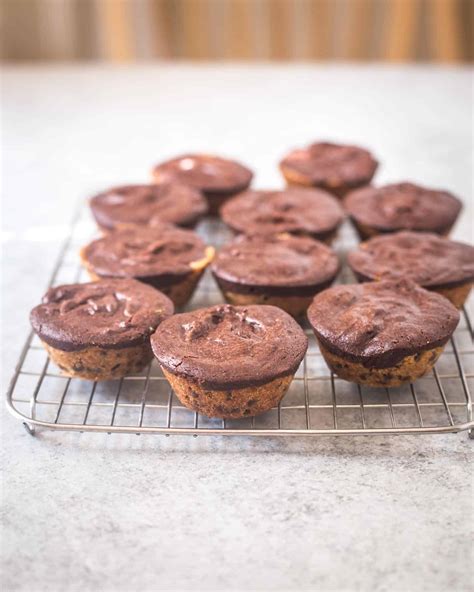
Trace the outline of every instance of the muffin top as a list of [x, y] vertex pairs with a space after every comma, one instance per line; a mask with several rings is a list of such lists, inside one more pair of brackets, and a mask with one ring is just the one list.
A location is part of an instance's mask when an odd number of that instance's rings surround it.
[[262, 384], [276, 378], [294, 373], [305, 355], [307, 347], [307, 338], [300, 326], [285, 312], [277, 307], [262, 305], [252, 305], [245, 307], [226, 305], [219, 305], [176, 315], [160, 325], [151, 338], [152, 348], [160, 364], [170, 372], [199, 383], [207, 388], [220, 389], [240, 388]]
[[290, 188], [280, 191], [248, 191], [231, 199], [221, 207], [221, 217], [225, 223], [237, 232], [249, 235], [256, 235], [286, 233], [314, 235], [323, 238], [333, 232], [342, 222], [344, 215], [343, 211], [337, 200], [329, 194], [321, 190], [298, 188]]
[[272, 287], [294, 287], [317, 286], [333, 279], [339, 271], [339, 261], [337, 256], [327, 245], [308, 237], [285, 234], [275, 236], [259, 237], [239, 236], [220, 250], [212, 266], [213, 273], [218, 277], [231, 282], [246, 285]]
[[297, 178], [304, 184], [312, 184], [330, 189], [337, 188], [344, 185], [356, 186], [370, 181], [379, 165], [370, 152], [360, 147], [348, 145], [342, 145], [326, 142], [311, 143], [307, 148], [292, 150], [280, 163], [280, 168], [284, 174]]
[[151, 287], [134, 280], [115, 279], [88, 283], [64, 285], [50, 288], [43, 297], [42, 302], [31, 311], [30, 319], [33, 329], [43, 341], [56, 348], [66, 351], [76, 351], [92, 346], [112, 348], [122, 348], [140, 344], [146, 341], [162, 320], [172, 315], [174, 310], [172, 302], [163, 294]]
[[153, 170], [154, 179], [158, 182], [180, 181], [208, 193], [232, 193], [246, 189], [250, 184], [253, 174], [250, 170], [238, 162], [211, 155], [197, 154], [186, 154], [156, 165]]
[[389, 274], [399, 274], [425, 287], [442, 286], [450, 285], [474, 280], [474, 247], [467, 244], [448, 240], [435, 234], [418, 232], [403, 231], [397, 233], [377, 236], [359, 245], [359, 248], [348, 255], [348, 262], [353, 271], [364, 280], [375, 280]]
[[380, 187], [366, 187], [350, 193], [344, 200], [344, 205], [349, 213], [357, 222], [377, 229], [381, 231], [410, 230], [420, 230], [433, 231], [441, 233], [447, 230], [455, 221], [462, 207], [461, 202], [453, 195], [445, 191], [428, 189], [412, 183], [404, 182]]
[[83, 249], [82, 254], [90, 270], [101, 276], [146, 278], [155, 276], [168, 275], [176, 276], [188, 274], [194, 266], [210, 255], [209, 251], [213, 251], [212, 247], [207, 247], [199, 236], [192, 231], [162, 224], [151, 228], [137, 227], [114, 231], [99, 239], [92, 242]]
[[406, 356], [444, 345], [452, 334], [459, 321], [459, 312], [444, 296], [425, 290], [407, 279], [398, 279], [352, 285], [340, 285], [329, 288], [316, 296], [308, 310], [308, 318], [319, 341], [331, 352], [352, 361], [361, 363], [368, 367], [384, 368], [395, 365]]
[[129, 185], [112, 188], [93, 197], [90, 202], [90, 206], [97, 223], [103, 228], [112, 229], [122, 225], [152, 225], [158, 222], [171, 223], [184, 226], [188, 226], [194, 224], [198, 218], [207, 212], [207, 202], [201, 193], [196, 189], [181, 183], [171, 183], [140, 185]]

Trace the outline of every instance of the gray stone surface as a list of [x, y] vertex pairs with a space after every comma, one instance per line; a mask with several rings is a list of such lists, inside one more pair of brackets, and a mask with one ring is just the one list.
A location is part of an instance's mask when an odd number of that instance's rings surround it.
[[[2, 408], [3, 590], [241, 590], [472, 590], [473, 513], [472, 444], [465, 435], [406, 437], [284, 439], [239, 439], [44, 433], [33, 438]], [[3, 240], [3, 385], [4, 391], [28, 329], [27, 312], [41, 297], [75, 202], [112, 183], [145, 180], [153, 162], [185, 150], [204, 150], [238, 157], [257, 168], [256, 185], [262, 187], [282, 184], [274, 164], [287, 149], [320, 138], [363, 143], [380, 156], [379, 182], [409, 179], [450, 189], [464, 198], [466, 209], [454, 236], [472, 239], [472, 104], [471, 71], [464, 69], [353, 67], [198, 67], [166, 66], [110, 67], [5, 68], [2, 88]]]

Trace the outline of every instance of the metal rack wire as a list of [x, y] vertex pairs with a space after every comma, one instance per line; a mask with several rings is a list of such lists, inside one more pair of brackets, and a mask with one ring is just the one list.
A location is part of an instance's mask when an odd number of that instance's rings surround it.
[[[33, 333], [29, 335], [21, 354], [7, 394], [7, 405], [12, 414], [21, 420], [31, 434], [38, 428], [85, 432], [211, 435], [278, 436], [405, 434], [441, 433], [467, 431], [474, 438], [471, 391], [474, 380], [474, 354], [472, 326], [469, 314], [465, 308], [459, 327], [431, 373], [412, 384], [393, 389], [379, 389], [363, 387], [340, 380], [328, 370], [310, 330], [306, 327], [310, 342], [308, 352], [280, 406], [258, 417], [239, 420], [223, 420], [211, 419], [184, 408], [176, 398], [156, 362], [152, 362], [142, 373], [114, 381], [94, 382], [65, 377], [49, 359], [39, 340]], [[62, 248], [49, 285], [88, 280], [80, 266], [78, 249], [91, 238], [95, 229], [84, 208], [74, 221], [70, 235]], [[209, 273], [203, 279], [189, 307], [196, 308], [222, 302], [222, 297]], [[200, 225], [199, 231], [209, 242], [218, 246], [229, 239], [228, 231], [217, 221], [207, 220]], [[335, 246], [341, 257], [356, 240], [348, 223], [343, 227]], [[346, 268], [339, 281], [351, 281], [350, 273]]]

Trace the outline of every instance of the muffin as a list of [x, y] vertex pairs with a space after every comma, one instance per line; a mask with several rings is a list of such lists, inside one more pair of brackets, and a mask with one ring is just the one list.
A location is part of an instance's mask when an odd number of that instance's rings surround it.
[[111, 278], [133, 278], [150, 285], [168, 295], [177, 307], [183, 306], [191, 297], [205, 269], [214, 256], [214, 248], [205, 245], [199, 236], [193, 232], [168, 225], [160, 225], [152, 228], [140, 227], [114, 231], [92, 242], [81, 250], [81, 258], [92, 279]]
[[292, 150], [280, 163], [280, 169], [288, 184], [314, 187], [326, 190], [340, 198], [344, 196], [349, 191], [368, 184], [374, 176], [378, 163], [368, 150], [355, 146], [342, 145], [326, 142], [319, 142], [302, 149]]
[[362, 240], [366, 239], [379, 234], [407, 230], [431, 232], [442, 235], [448, 235], [458, 216], [462, 207], [460, 200], [446, 191], [428, 189], [412, 183], [404, 182], [380, 187], [366, 187], [350, 193], [344, 201], [344, 205], [352, 221]]
[[264, 235], [284, 233], [299, 235], [307, 235], [324, 242], [330, 242], [336, 234], [337, 230], [344, 218], [344, 213], [338, 201], [326, 192], [319, 190], [296, 188], [291, 188], [281, 191], [248, 191], [228, 201], [221, 209], [221, 218], [234, 232], [249, 235]]
[[467, 244], [448, 240], [434, 234], [403, 231], [399, 233], [377, 236], [359, 245], [359, 248], [348, 255], [348, 263], [358, 280], [363, 282], [378, 280], [391, 274], [405, 277], [427, 289], [441, 294], [447, 298], [458, 308], [462, 307], [468, 296], [474, 280], [474, 247]]
[[210, 417], [227, 418], [239, 418], [253, 416], [266, 411], [277, 405], [284, 396], [307, 349], [307, 337], [297, 323], [284, 311], [273, 306], [253, 305], [246, 307], [234, 307], [230, 305], [220, 305], [177, 315], [163, 323], [151, 338], [152, 348], [168, 381], [179, 399], [184, 406]]
[[218, 253], [212, 265], [212, 272], [227, 301], [235, 305], [266, 304], [278, 306], [296, 318], [305, 313], [315, 294], [328, 287], [334, 280], [340, 269], [338, 256], [326, 245], [308, 237], [281, 234], [276, 236], [260, 237], [246, 237], [242, 235], [223, 247]]
[[227, 199], [248, 188], [254, 175], [250, 170], [238, 162], [211, 155], [197, 154], [186, 154], [156, 165], [152, 173], [155, 181], [159, 183], [177, 181], [187, 184], [203, 192], [208, 202], [210, 215], [217, 215], [220, 207]]
[[375, 387], [393, 387], [416, 380], [431, 370], [459, 322], [459, 312], [447, 299], [440, 295], [426, 290], [406, 279], [393, 279], [353, 285], [340, 285], [332, 287], [317, 295], [308, 310], [308, 318], [319, 344], [321, 352], [330, 369], [341, 378], [360, 384]]
[[199, 219], [207, 212], [207, 202], [199, 190], [177, 182], [171, 183], [140, 185], [129, 185], [112, 188], [93, 197], [90, 201], [91, 211], [99, 227], [106, 231], [130, 225], [154, 225], [158, 223], [170, 223], [185, 227], [194, 227]]
[[30, 317], [31, 325], [39, 337], [52, 360], [66, 376], [95, 380], [106, 380], [118, 378], [141, 371], [153, 358], [149, 339], [150, 335], [162, 321], [173, 314], [173, 304], [164, 294], [135, 280], [120, 280], [114, 279], [90, 283], [65, 285], [49, 289], [38, 306], [31, 311]]

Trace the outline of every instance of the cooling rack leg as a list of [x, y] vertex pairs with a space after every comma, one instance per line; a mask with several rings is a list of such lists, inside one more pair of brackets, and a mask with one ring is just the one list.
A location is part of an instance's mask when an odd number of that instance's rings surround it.
[[35, 434], [35, 428], [26, 422], [23, 422], [23, 425], [25, 429], [30, 435], [34, 436]]

